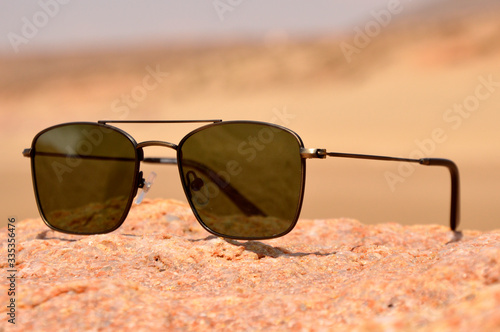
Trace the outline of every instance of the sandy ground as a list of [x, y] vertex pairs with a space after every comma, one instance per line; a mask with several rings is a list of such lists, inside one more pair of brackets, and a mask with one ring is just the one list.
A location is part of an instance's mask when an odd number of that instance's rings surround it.
[[[71, 121], [109, 119], [198, 119], [202, 118], [245, 119], [273, 122], [287, 126], [299, 134], [307, 147], [326, 148], [331, 151], [373, 154], [407, 157], [419, 151], [428, 157], [442, 157], [454, 160], [459, 166], [462, 183], [462, 228], [486, 230], [498, 228], [500, 219], [498, 192], [500, 188], [500, 71], [500, 25], [497, 12], [460, 20], [395, 23], [384, 29], [348, 61], [339, 48], [342, 42], [353, 45], [354, 35], [328, 36], [312, 41], [280, 41], [212, 47], [153, 48], [49, 57], [0, 59], [0, 131], [3, 156], [0, 171], [3, 187], [0, 197], [2, 226], [10, 215], [22, 219], [38, 216], [31, 183], [29, 160], [21, 156], [21, 151], [29, 146], [34, 135], [48, 126]], [[306, 192], [302, 214], [303, 218], [320, 218], [353, 217], [364, 223], [398, 222], [404, 224], [448, 224], [450, 179], [445, 169], [419, 166], [408, 176], [402, 174], [398, 163], [336, 159], [308, 161]], [[157, 139], [177, 143], [194, 125], [126, 125], [122, 127], [139, 141]], [[176, 169], [168, 166], [143, 166], [146, 172], [155, 169], [159, 176], [149, 196], [185, 200]], [[144, 96], [126, 104], [121, 98], [136, 91], [151, 71], [162, 72], [157, 77], [157, 85]], [[385, 177], [388, 172], [403, 176], [404, 181], [391, 187]], [[148, 156], [171, 156], [173, 152], [160, 149], [151, 149], [146, 152]], [[453, 111], [454, 105], [462, 105], [463, 113]]]

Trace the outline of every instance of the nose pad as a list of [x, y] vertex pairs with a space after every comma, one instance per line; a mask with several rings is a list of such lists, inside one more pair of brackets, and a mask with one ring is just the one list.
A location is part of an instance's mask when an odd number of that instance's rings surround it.
[[[204, 185], [204, 181], [196, 175], [197, 174], [192, 171], [190, 171], [185, 175], [187, 176], [188, 186], [191, 190], [196, 192], [200, 190]], [[190, 178], [192, 177], [193, 179]]]
[[148, 178], [144, 183], [142, 190], [137, 199], [135, 203], [138, 204], [140, 204], [143, 200], [151, 188], [153, 184], [155, 179], [156, 179], [157, 175], [155, 172], [151, 172], [148, 177]]

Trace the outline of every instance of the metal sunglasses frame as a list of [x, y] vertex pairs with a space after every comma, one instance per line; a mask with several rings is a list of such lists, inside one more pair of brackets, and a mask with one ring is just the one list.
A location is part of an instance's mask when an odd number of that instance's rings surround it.
[[[115, 227], [105, 232], [106, 233], [114, 231], [122, 225], [126, 218], [139, 188], [144, 188], [146, 181], [140, 168], [140, 162], [167, 164], [177, 164], [184, 192], [194, 214], [204, 229], [213, 234], [220, 237], [244, 240], [254, 240], [275, 238], [283, 236], [290, 232], [295, 226], [300, 214], [304, 195], [306, 171], [305, 159], [324, 159], [328, 157], [363, 159], [373, 160], [417, 163], [428, 166], [440, 166], [445, 167], [450, 171], [451, 181], [450, 225], [451, 231], [456, 231], [460, 218], [459, 171], [455, 163], [451, 160], [439, 158], [428, 158], [414, 159], [373, 155], [330, 152], [322, 148], [305, 148], [299, 135], [287, 128], [274, 124], [255, 121], [223, 121], [219, 119], [213, 120], [100, 120], [96, 122], [76, 122], [66, 123], [50, 127], [37, 134], [33, 140], [31, 148], [23, 150], [23, 156], [31, 158], [32, 178], [36, 200], [39, 212], [46, 225], [53, 230], [65, 233], [87, 235], [100, 233], [76, 233], [54, 228], [46, 219], [42, 210], [38, 193], [35, 175], [34, 157], [36, 153], [35, 144], [39, 136], [48, 131], [62, 126], [83, 124], [100, 126], [114, 130], [124, 135], [133, 145], [135, 149], [135, 176], [133, 189], [128, 200], [125, 210], [120, 220]], [[190, 197], [189, 185], [184, 178], [181, 164], [176, 161], [180, 158], [182, 146], [187, 139], [192, 135], [207, 128], [220, 125], [237, 124], [257, 124], [281, 129], [288, 132], [294, 136], [300, 146], [300, 155], [302, 167], [300, 196], [294, 220], [286, 231], [276, 235], [265, 237], [250, 237], [230, 236], [218, 233], [207, 227], [198, 214]], [[190, 132], [182, 138], [178, 144], [162, 141], [146, 141], [137, 143], [133, 137], [121, 129], [108, 124], [166, 124], [168, 123], [209, 123]], [[219, 186], [240, 210], [247, 215], [258, 214], [264, 214], [232, 186], [226, 184], [223, 186]], [[158, 146], [170, 148], [177, 151], [177, 158], [144, 158], [143, 147]], [[188, 167], [193, 167], [208, 176], [217, 184], [223, 181], [215, 172], [199, 164], [190, 163]], [[95, 158], [97, 157], [79, 155], [74, 157], [87, 158]]]

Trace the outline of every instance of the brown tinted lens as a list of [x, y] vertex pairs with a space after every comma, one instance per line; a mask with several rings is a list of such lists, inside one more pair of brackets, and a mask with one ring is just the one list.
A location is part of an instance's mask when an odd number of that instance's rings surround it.
[[78, 234], [89, 234], [104, 233], [114, 230], [122, 223], [128, 212], [136, 184], [137, 162], [135, 145], [127, 136], [117, 130], [95, 124], [70, 124], [55, 127], [44, 132], [36, 138], [34, 144], [33, 169], [36, 193], [41, 214], [49, 225], [59, 231]]
[[187, 136], [180, 144], [178, 152], [179, 166], [182, 180], [188, 199], [200, 222], [211, 231], [223, 236], [245, 239], [257, 239], [277, 237], [290, 231], [297, 219], [302, 198], [303, 178], [303, 161], [300, 156], [301, 142], [293, 133], [283, 128], [260, 123], [236, 122], [238, 123], [224, 123], [208, 126]]

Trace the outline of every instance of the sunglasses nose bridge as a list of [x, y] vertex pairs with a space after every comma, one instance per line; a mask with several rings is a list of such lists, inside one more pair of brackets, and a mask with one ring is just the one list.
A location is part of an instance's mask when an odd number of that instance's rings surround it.
[[[138, 152], [138, 160], [147, 163], [169, 164], [173, 165], [177, 164], [177, 158], [144, 158], [144, 153], [143, 148], [148, 147], [156, 146], [161, 147], [165, 147], [173, 149], [177, 151], [178, 145], [168, 142], [158, 141], [147, 141], [139, 143], [135, 146]], [[141, 193], [136, 201], [136, 204], [140, 204], [145, 196], [148, 192], [153, 184], [154, 180], [157, 176], [155, 172], [151, 173], [147, 180], [143, 178], [143, 172], [141, 171], [139, 172], [137, 188], [143, 188]]]
[[178, 150], [178, 146], [176, 144], [168, 142], [160, 141], [145, 141], [145, 142], [138, 143], [136, 147], [138, 151], [140, 161], [142, 161], [148, 163], [172, 164], [177, 164], [177, 159], [175, 158], [144, 158], [144, 154], [143, 149], [145, 147], [150, 147], [154, 146], [165, 147], [170, 148], [177, 151]]
[[137, 149], [141, 149], [145, 147], [156, 146], [158, 146], [170, 148], [176, 150], [178, 149], [178, 146], [176, 144], [168, 142], [160, 141], [146, 141], [137, 144]]

